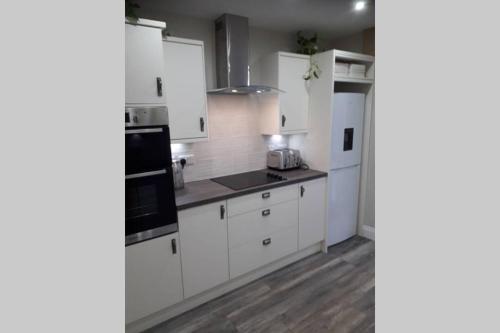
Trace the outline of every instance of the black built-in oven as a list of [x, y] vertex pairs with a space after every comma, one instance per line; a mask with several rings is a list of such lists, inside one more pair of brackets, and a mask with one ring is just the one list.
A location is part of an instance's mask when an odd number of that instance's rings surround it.
[[125, 246], [178, 231], [177, 214], [173, 182], [169, 132], [167, 111], [166, 107], [125, 107], [125, 114]]

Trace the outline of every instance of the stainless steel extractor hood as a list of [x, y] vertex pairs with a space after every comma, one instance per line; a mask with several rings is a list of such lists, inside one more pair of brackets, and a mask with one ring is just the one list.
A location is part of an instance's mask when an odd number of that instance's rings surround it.
[[215, 21], [216, 45], [216, 69], [217, 89], [207, 91], [210, 94], [245, 94], [277, 92], [282, 92], [280, 89], [262, 85], [249, 85], [249, 31], [248, 18], [240, 16], [228, 14], [224, 14]]

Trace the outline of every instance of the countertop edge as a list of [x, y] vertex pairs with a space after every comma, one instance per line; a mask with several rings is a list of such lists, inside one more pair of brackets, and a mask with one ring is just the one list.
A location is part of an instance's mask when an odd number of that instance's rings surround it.
[[233, 198], [269, 189], [275, 188], [282, 187], [295, 184], [320, 178], [327, 178], [328, 175], [325, 171], [324, 173], [306, 176], [295, 179], [288, 180], [284, 182], [273, 183], [241, 190], [242, 191], [236, 191], [233, 193], [229, 193], [223, 194], [193, 202], [180, 205], [177, 206], [177, 211], [181, 211], [187, 209], [203, 205]]

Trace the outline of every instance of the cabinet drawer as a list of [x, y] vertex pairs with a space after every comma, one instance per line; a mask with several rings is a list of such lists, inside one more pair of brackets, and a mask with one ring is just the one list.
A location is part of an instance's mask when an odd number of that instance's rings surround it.
[[298, 197], [298, 190], [297, 192], [298, 185], [291, 185], [283, 187], [276, 188], [246, 195], [231, 199], [228, 200], [228, 215], [229, 217], [259, 209], [279, 203], [299, 198]]
[[242, 245], [254, 240], [264, 239], [266, 235], [274, 233], [282, 229], [298, 226], [298, 199], [289, 201], [266, 207], [246, 213], [237, 215], [229, 218], [228, 223], [228, 228], [229, 246], [230, 248]]
[[[234, 278], [257, 268], [281, 258], [294, 252], [298, 249], [297, 239], [298, 235], [297, 227], [290, 227], [292, 228], [283, 229], [260, 239], [257, 239], [243, 245], [229, 249], [230, 279]], [[270, 243], [264, 246], [264, 242], [268, 242]]]

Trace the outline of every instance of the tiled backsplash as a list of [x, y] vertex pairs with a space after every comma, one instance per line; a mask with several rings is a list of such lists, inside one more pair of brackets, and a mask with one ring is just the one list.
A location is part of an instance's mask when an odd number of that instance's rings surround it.
[[195, 163], [184, 168], [184, 178], [186, 182], [211, 178], [231, 174], [266, 168], [266, 152], [277, 146], [287, 146], [287, 137], [275, 136], [264, 136], [260, 134], [258, 107], [258, 97], [254, 95], [208, 95], [208, 118], [209, 140], [195, 143], [179, 144], [172, 145], [172, 156], [183, 154], [193, 154]]

